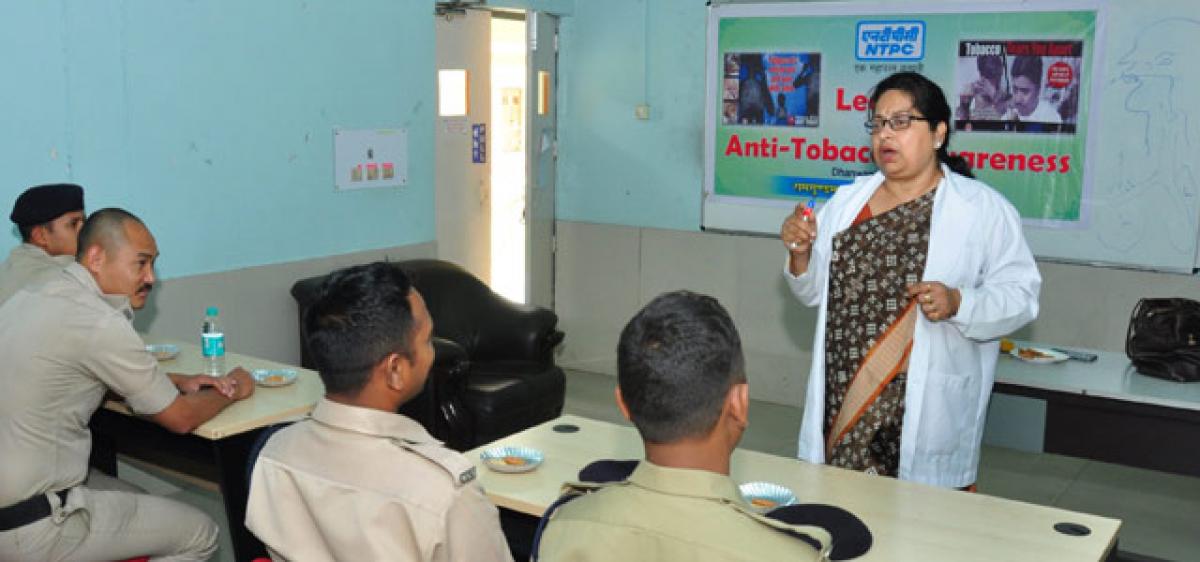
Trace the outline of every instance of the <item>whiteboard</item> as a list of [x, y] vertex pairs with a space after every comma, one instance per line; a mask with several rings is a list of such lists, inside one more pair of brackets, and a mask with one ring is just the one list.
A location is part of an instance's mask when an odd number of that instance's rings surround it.
[[[1097, 51], [1090, 111], [1092, 132], [1086, 151], [1088, 182], [1080, 224], [1075, 228], [1048, 227], [1028, 220], [1025, 227], [1026, 238], [1037, 257], [1058, 261], [1190, 273], [1198, 266], [1197, 241], [1200, 231], [1200, 179], [1195, 168], [1200, 162], [1200, 69], [1188, 47], [1200, 34], [1200, 3], [1189, 0], [1152, 0], [1133, 2], [1098, 0]], [[720, 18], [750, 15], [815, 15], [852, 5], [856, 11], [874, 7], [883, 13], [896, 11], [898, 4], [816, 3], [731, 4], [711, 8], [709, 22], [705, 173], [702, 229], [773, 235], [795, 203], [791, 201], [712, 196], [713, 141], [715, 133], [720, 55], [717, 51], [717, 23]], [[922, 7], [940, 11], [952, 10], [955, 3], [925, 3]], [[1022, 3], [995, 3], [996, 9], [1019, 9]], [[902, 5], [905, 12], [915, 9], [911, 3]], [[822, 97], [832, 97], [823, 83]], [[1037, 3], [1039, 9], [1053, 3]]]

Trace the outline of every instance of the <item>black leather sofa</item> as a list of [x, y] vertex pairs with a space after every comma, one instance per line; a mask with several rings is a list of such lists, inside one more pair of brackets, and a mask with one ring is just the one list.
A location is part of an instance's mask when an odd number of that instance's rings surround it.
[[[512, 303], [496, 294], [473, 274], [450, 262], [426, 259], [392, 263], [407, 273], [416, 289], [422, 294], [434, 323], [435, 360], [424, 391], [401, 408], [400, 412], [419, 421], [436, 437], [452, 448], [463, 451], [560, 416], [565, 398], [565, 375], [554, 363], [553, 352], [565, 335], [556, 328], [557, 316], [548, 309]], [[298, 280], [291, 289], [301, 318], [326, 276]], [[299, 322], [303, 365], [312, 369], [303, 331], [303, 322]]]

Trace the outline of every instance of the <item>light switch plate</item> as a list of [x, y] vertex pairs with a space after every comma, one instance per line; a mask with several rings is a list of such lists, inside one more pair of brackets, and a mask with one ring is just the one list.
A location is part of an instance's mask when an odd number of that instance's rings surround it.
[[635, 117], [640, 120], [648, 120], [650, 116], [650, 106], [646, 104], [640, 104], [635, 107]]

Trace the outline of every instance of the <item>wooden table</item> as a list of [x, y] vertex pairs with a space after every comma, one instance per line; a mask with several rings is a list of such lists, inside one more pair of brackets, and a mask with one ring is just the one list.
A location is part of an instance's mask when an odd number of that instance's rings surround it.
[[[94, 415], [91, 424], [93, 436], [92, 465], [110, 474], [116, 475], [116, 454], [121, 453], [191, 473], [217, 482], [223, 499], [236, 559], [242, 561], [265, 555], [264, 547], [244, 526], [246, 501], [249, 486], [247, 464], [250, 452], [263, 427], [304, 417], [325, 392], [317, 372], [239, 354], [227, 354], [226, 369], [242, 366], [247, 369], [295, 369], [298, 374], [297, 381], [288, 386], [272, 388], [259, 386], [251, 397], [233, 404], [186, 436], [173, 434], [149, 420], [133, 415], [123, 402], [109, 401]], [[146, 343], [172, 343], [180, 347], [179, 357], [161, 363], [166, 371], [183, 374], [202, 373], [202, 358], [198, 345], [148, 339]]]
[[1179, 383], [1137, 374], [1125, 353], [1087, 350], [1098, 355], [1096, 362], [1067, 361], [1051, 364], [1033, 364], [1008, 356], [1000, 356], [996, 371], [995, 392], [1046, 400], [1046, 413], [1043, 450], [1048, 452], [1200, 477], [1200, 456], [1190, 444], [1200, 433], [1200, 383]]
[[[856, 560], [975, 561], [1050, 560], [1102, 560], [1113, 547], [1121, 521], [1097, 516], [884, 478], [752, 451], [738, 449], [732, 459], [732, 476], [736, 482], [771, 481], [791, 488], [800, 502], [834, 504], [850, 511], [862, 519], [872, 531], [875, 541], [869, 553]], [[465, 453], [476, 464], [482, 486], [497, 506], [537, 516], [558, 497], [562, 482], [576, 479], [579, 470], [591, 461], [604, 458], [637, 459], [643, 455], [640, 439], [633, 428], [572, 416], [565, 416]], [[544, 451], [547, 460], [533, 472], [522, 474], [502, 474], [486, 469], [478, 454], [494, 445], [527, 445]], [[1087, 536], [1068, 536], [1053, 530], [1060, 521], [1084, 525], [1092, 532]], [[562, 425], [579, 426], [577, 433], [561, 433], [552, 428]]]

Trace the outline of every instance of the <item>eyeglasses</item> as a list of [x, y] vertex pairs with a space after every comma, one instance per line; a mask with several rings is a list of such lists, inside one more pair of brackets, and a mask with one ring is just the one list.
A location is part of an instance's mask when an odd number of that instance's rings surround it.
[[928, 118], [903, 113], [887, 118], [876, 116], [866, 121], [864, 124], [866, 131], [871, 134], [875, 134], [881, 130], [885, 124], [889, 125], [893, 131], [901, 131], [909, 128], [913, 120], [929, 121]]

